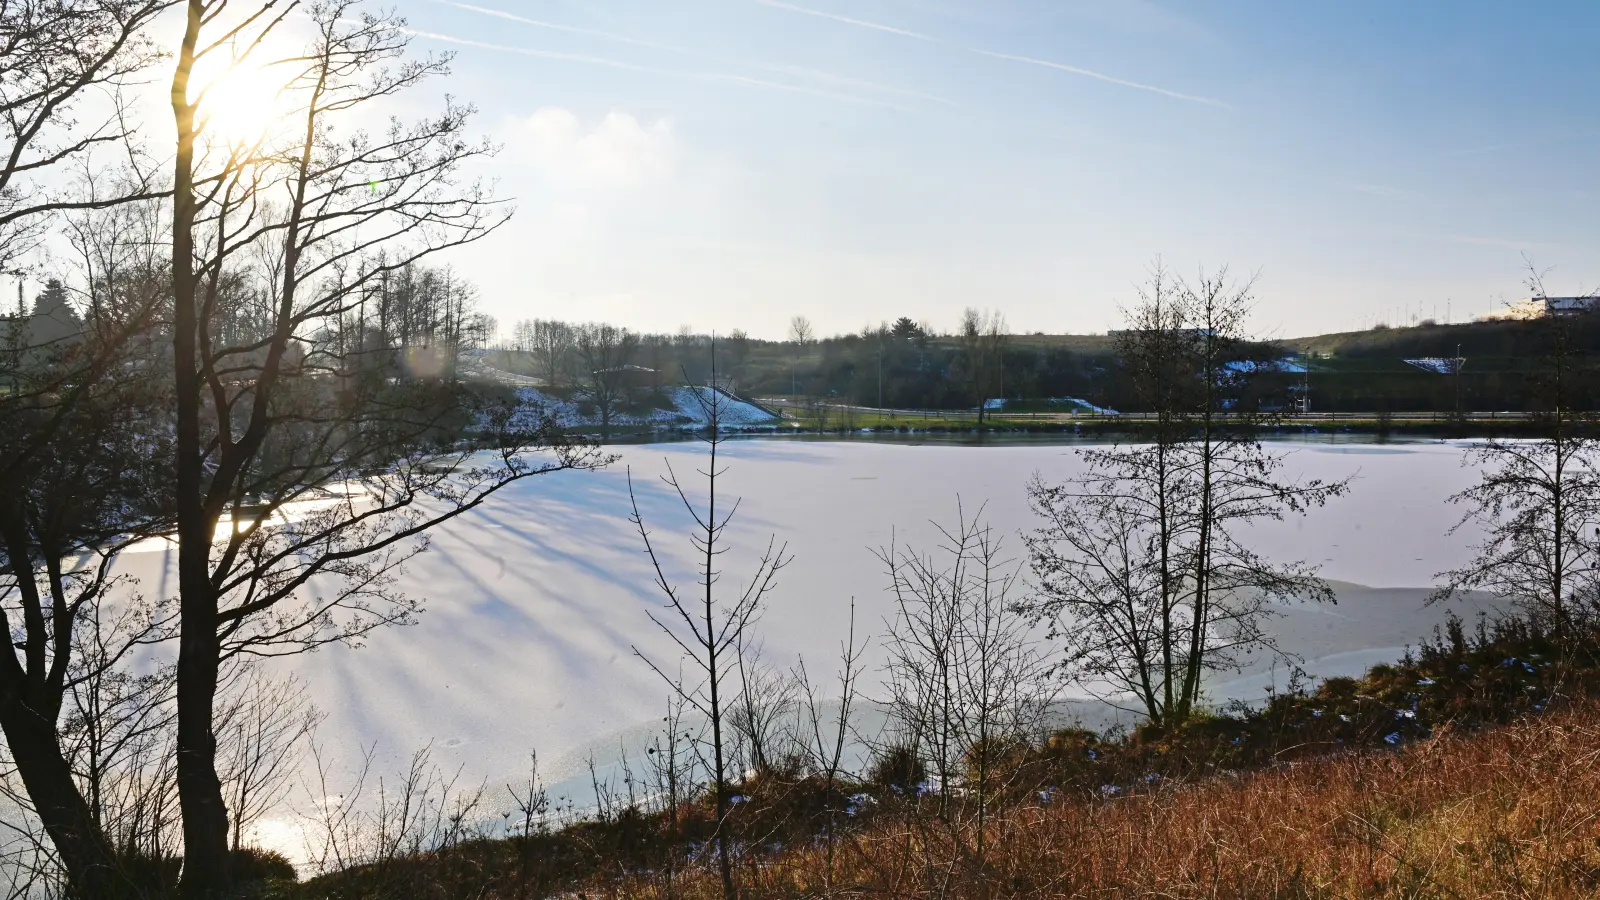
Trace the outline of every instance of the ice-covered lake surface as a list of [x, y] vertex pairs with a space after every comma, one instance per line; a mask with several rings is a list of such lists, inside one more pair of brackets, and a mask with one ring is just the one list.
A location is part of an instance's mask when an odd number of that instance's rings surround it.
[[[408, 593], [427, 600], [418, 625], [375, 633], [360, 650], [337, 647], [271, 664], [305, 678], [328, 717], [318, 736], [328, 751], [353, 761], [364, 747], [376, 746], [379, 769], [392, 767], [418, 747], [431, 746], [436, 761], [494, 789], [525, 772], [528, 751], [537, 750], [560, 791], [583, 792], [583, 758], [590, 749], [607, 760], [623, 740], [639, 741], [662, 716], [668, 692], [635, 651], [672, 666], [672, 648], [646, 616], [662, 604], [638, 535], [629, 521], [629, 471], [646, 521], [677, 578], [694, 579], [685, 512], [660, 477], [670, 465], [700, 499], [703, 443], [617, 446], [618, 462], [599, 472], [554, 474], [525, 480], [436, 532], [431, 549], [411, 563], [403, 582]], [[773, 535], [794, 555], [758, 625], [768, 658], [787, 665], [802, 654], [814, 670], [829, 671], [855, 600], [859, 633], [879, 634], [891, 609], [882, 567], [873, 551], [891, 542], [932, 549], [936, 522], [979, 511], [1022, 558], [1020, 531], [1034, 527], [1023, 487], [1033, 473], [1060, 480], [1081, 470], [1074, 445], [1042, 442], [926, 443], [765, 439], [724, 442], [719, 495], [742, 498], [724, 565], [729, 581], [743, 578]], [[1355, 477], [1350, 493], [1308, 516], [1255, 528], [1254, 545], [1270, 559], [1316, 561], [1341, 590], [1338, 606], [1293, 608], [1276, 624], [1285, 645], [1321, 675], [1355, 673], [1425, 636], [1446, 610], [1421, 604], [1435, 573], [1465, 561], [1475, 532], [1447, 533], [1460, 513], [1445, 501], [1476, 474], [1461, 465], [1463, 445], [1439, 442], [1384, 444], [1306, 440], [1273, 444], [1288, 453], [1287, 475], [1324, 478]], [[1213, 685], [1212, 698], [1255, 697], [1282, 673], [1263, 668]], [[169, 551], [128, 556], [149, 593], [168, 589]]]

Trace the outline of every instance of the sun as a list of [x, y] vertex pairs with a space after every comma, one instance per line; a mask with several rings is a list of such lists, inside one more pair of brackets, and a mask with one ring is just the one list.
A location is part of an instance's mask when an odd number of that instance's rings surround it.
[[206, 133], [217, 141], [232, 144], [245, 144], [257, 141], [282, 120], [284, 112], [284, 86], [280, 73], [257, 67], [237, 66], [213, 73], [210, 78], [195, 80], [205, 86], [198, 111]]

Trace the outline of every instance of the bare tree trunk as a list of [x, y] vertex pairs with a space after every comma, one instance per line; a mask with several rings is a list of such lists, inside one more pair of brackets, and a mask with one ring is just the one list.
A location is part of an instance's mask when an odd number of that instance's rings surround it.
[[34, 809], [60, 857], [76, 897], [91, 900], [126, 896], [125, 884], [114, 852], [74, 780], [71, 766], [62, 754], [52, 715], [34, 708], [16, 693], [0, 704], [0, 729], [4, 732], [12, 760], [26, 788]]
[[774, 586], [777, 573], [787, 562], [786, 550], [771, 540], [744, 589], [727, 604], [719, 602], [715, 589], [721, 573], [716, 567], [718, 557], [727, 551], [723, 536], [737, 508], [737, 502], [719, 516], [716, 503], [717, 453], [721, 440], [720, 415], [726, 399], [714, 390], [693, 390], [708, 420], [709, 465], [702, 472], [708, 483], [708, 497], [704, 511], [695, 507], [669, 465], [669, 474], [662, 479], [673, 489], [696, 524], [690, 542], [699, 556], [701, 598], [692, 601], [667, 578], [642, 516], [630, 478], [631, 520], [638, 530], [652, 565], [655, 584], [667, 598], [670, 615], [649, 617], [683, 651], [684, 657], [706, 676], [702, 687], [688, 688], [636, 648], [634, 652], [672, 689], [676, 696], [709, 720], [712, 734], [711, 775], [717, 821], [713, 837], [724, 900], [734, 900], [737, 894], [732, 872], [730, 779], [727, 770], [729, 759], [724, 737], [725, 711], [721, 680], [731, 675], [725, 653], [738, 653], [746, 631]]
[[[1202, 388], [1198, 445], [1199, 471], [1197, 487], [1198, 510], [1196, 514], [1192, 603], [1192, 616], [1182, 698], [1176, 717], [1181, 722], [1190, 716], [1199, 695], [1204, 647], [1210, 625], [1209, 614], [1211, 559], [1214, 520], [1213, 497], [1213, 471], [1215, 448], [1217, 368], [1222, 364], [1216, 351], [1215, 323], [1211, 307], [1207, 305], [1199, 310]], [[1203, 302], [1211, 303], [1209, 296]]]
[[1168, 480], [1169, 471], [1168, 460], [1171, 448], [1166, 435], [1166, 426], [1158, 436], [1157, 455], [1157, 512], [1159, 527], [1159, 557], [1162, 625], [1160, 635], [1162, 654], [1162, 685], [1163, 699], [1162, 714], [1151, 718], [1154, 724], [1166, 726], [1168, 715], [1174, 708], [1173, 680], [1176, 664], [1173, 657], [1174, 637], [1175, 578], [1172, 573], [1171, 547], [1174, 537], [1173, 533]]
[[[717, 845], [719, 870], [725, 900], [731, 900], [737, 895], [734, 887], [728, 846], [729, 802], [722, 729], [724, 717], [719, 695], [719, 672], [720, 652], [707, 653], [707, 664], [714, 758], [714, 782], [717, 822]], [[708, 540], [704, 544], [703, 597], [703, 614], [705, 633], [712, 636], [717, 632], [713, 616], [715, 605], [714, 591], [716, 541]], [[716, 521], [716, 480], [712, 476], [708, 482], [707, 521]], [[711, 441], [708, 471], [715, 472], [718, 441]], [[712, 428], [718, 424], [713, 419]]]
[[[183, 820], [184, 846], [182, 893], [185, 898], [209, 898], [222, 896], [229, 887], [228, 854], [229, 817], [216, 767], [216, 741], [212, 726], [217, 678], [217, 647], [214, 628], [185, 629], [180, 641], [178, 672], [178, 700], [177, 765], [180, 806]], [[186, 626], [214, 618], [214, 611], [183, 597], [180, 614]]]
[[216, 747], [212, 724], [217, 675], [216, 598], [210, 579], [211, 536], [203, 486], [204, 464], [200, 439], [201, 386], [197, 348], [199, 324], [197, 305], [198, 285], [194, 269], [195, 187], [193, 179], [197, 111], [189, 98], [189, 84], [205, 9], [203, 0], [188, 0], [187, 19], [170, 93], [178, 138], [174, 169], [172, 272], [174, 292], [174, 385], [176, 393], [176, 505], [179, 542], [179, 580], [181, 630], [177, 671], [178, 699], [177, 768], [184, 837], [183, 896], [195, 900], [222, 896], [228, 888], [227, 812], [215, 766]]

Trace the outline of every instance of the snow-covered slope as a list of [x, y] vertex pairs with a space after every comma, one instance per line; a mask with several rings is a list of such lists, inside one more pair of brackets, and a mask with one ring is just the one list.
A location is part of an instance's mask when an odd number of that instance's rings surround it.
[[[1047, 398], [1044, 403], [1048, 404], [1054, 411], [1079, 413], [1083, 412], [1101, 415], [1118, 415], [1117, 411], [1112, 409], [1100, 407], [1079, 398], [1071, 397]], [[1008, 404], [1007, 399], [988, 399], [985, 403], [985, 410], [1004, 410]]]
[[[735, 398], [722, 391], [704, 387], [680, 387], [663, 389], [672, 404], [672, 409], [656, 409], [644, 414], [618, 412], [612, 415], [612, 425], [645, 425], [665, 427], [705, 428], [709, 423], [708, 407], [715, 401], [718, 405], [718, 419], [723, 429], [774, 424], [778, 419], [757, 406]], [[564, 427], [599, 426], [598, 416], [582, 414], [579, 402], [555, 397], [531, 386], [518, 386], [518, 393], [524, 402], [552, 411]]]
[[1403, 361], [1422, 370], [1438, 374], [1449, 375], [1456, 374], [1460, 368], [1463, 361], [1456, 358], [1420, 358], [1416, 359], [1406, 359]]
[[[630, 413], [614, 413], [611, 421], [616, 425], [644, 425], [670, 427], [705, 428], [709, 423], [708, 407], [714, 402], [718, 405], [718, 418], [723, 429], [773, 424], [778, 418], [754, 404], [736, 398], [724, 390], [701, 386], [676, 386], [662, 389], [672, 405], [670, 409], [655, 409], [646, 414]], [[599, 426], [597, 416], [582, 414], [579, 402], [554, 396], [541, 389], [537, 380], [490, 366], [479, 356], [465, 365], [472, 374], [515, 387], [524, 402], [553, 412], [564, 427]]]

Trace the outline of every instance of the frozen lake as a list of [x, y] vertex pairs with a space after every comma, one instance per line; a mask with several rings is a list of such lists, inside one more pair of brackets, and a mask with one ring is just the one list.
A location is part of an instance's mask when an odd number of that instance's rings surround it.
[[[693, 580], [685, 513], [659, 477], [669, 463], [697, 491], [693, 470], [704, 462], [704, 444], [686, 442], [617, 447], [622, 459], [606, 470], [529, 478], [436, 533], [432, 549], [412, 562], [404, 581], [408, 594], [427, 599], [418, 626], [377, 632], [360, 651], [337, 647], [275, 663], [306, 678], [328, 716], [320, 742], [343, 757], [375, 744], [381, 764], [391, 764], [426, 744], [447, 767], [495, 787], [525, 771], [528, 750], [536, 749], [557, 779], [578, 774], [587, 748], [607, 756], [627, 732], [636, 737], [664, 714], [666, 691], [633, 648], [671, 664], [670, 646], [645, 616], [659, 602], [638, 535], [628, 521], [627, 473], [630, 468], [652, 536], [686, 581]], [[1021, 559], [1020, 531], [1033, 527], [1023, 486], [1034, 471], [1057, 480], [1079, 471], [1073, 445], [1016, 442], [978, 446], [767, 439], [726, 442], [720, 494], [743, 497], [725, 564], [729, 579], [743, 578], [774, 534], [794, 555], [759, 625], [768, 658], [787, 665], [803, 654], [815, 672], [829, 672], [855, 598], [859, 633], [879, 634], [890, 609], [882, 566], [871, 551], [891, 541], [932, 548], [931, 519], [950, 522], [961, 504], [984, 515]], [[1420, 605], [1434, 573], [1465, 561], [1473, 534], [1446, 535], [1458, 514], [1444, 499], [1472, 481], [1457, 443], [1388, 444], [1284, 442], [1290, 476], [1356, 479], [1349, 494], [1306, 518], [1258, 528], [1255, 545], [1270, 559], [1320, 561], [1326, 578], [1341, 582], [1338, 607], [1294, 608], [1279, 624], [1284, 642], [1322, 675], [1358, 671], [1416, 643], [1446, 611]], [[1273, 675], [1257, 671], [1214, 687], [1216, 696], [1256, 696]], [[132, 554], [127, 561], [156, 590], [165, 553]]]

